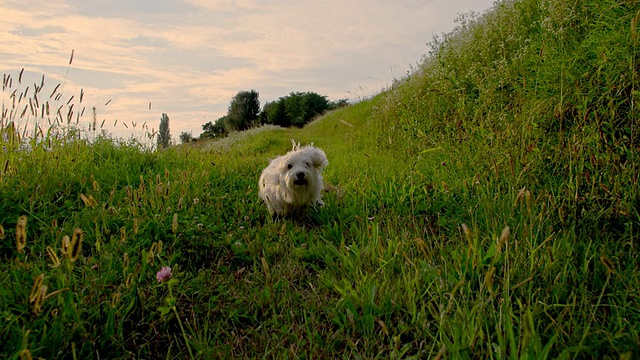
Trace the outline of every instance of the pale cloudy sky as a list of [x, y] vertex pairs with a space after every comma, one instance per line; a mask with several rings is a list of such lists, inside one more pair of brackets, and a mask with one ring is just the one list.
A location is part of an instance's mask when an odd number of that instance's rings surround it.
[[[377, 93], [395, 79], [403, 77], [428, 51], [427, 43], [435, 36], [453, 30], [455, 16], [471, 11], [481, 12], [491, 7], [493, 0], [235, 0], [0, 0], [0, 72], [11, 75], [15, 79], [24, 67], [23, 84], [39, 83], [44, 74], [48, 95], [58, 83], [63, 82], [66, 97], [84, 92], [82, 106], [88, 108], [80, 121], [91, 121], [90, 108], [96, 106], [98, 124], [105, 120], [105, 128], [116, 135], [125, 136], [135, 123], [138, 131], [145, 122], [149, 130], [158, 128], [160, 115], [167, 112], [174, 140], [183, 130], [197, 137], [202, 131], [201, 125], [225, 115], [231, 98], [239, 91], [254, 89], [259, 92], [261, 105], [295, 91], [314, 91], [333, 100], [345, 98], [355, 100]], [[7, 104], [8, 92], [3, 90], [2, 101]], [[70, 67], [69, 62], [72, 49], [74, 54]]]

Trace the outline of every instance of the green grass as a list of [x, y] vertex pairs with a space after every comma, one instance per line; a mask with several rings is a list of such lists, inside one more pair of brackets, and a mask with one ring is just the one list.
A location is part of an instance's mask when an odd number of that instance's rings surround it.
[[[0, 158], [0, 223], [5, 231], [0, 246], [0, 357], [87, 358], [517, 358], [634, 358], [640, 355], [639, 190], [639, 89], [640, 5], [634, 1], [523, 1], [501, 3], [479, 18], [462, 17], [457, 30], [435, 41], [420, 68], [378, 96], [329, 114], [300, 129], [255, 129], [223, 140], [153, 152], [136, 145], [101, 138], [90, 144], [75, 131], [57, 138], [52, 131], [30, 135], [31, 150], [19, 149], [8, 123], [33, 120], [19, 111], [3, 116]], [[291, 138], [323, 148], [331, 162], [325, 170], [325, 208], [313, 209], [301, 218], [272, 220], [257, 195], [257, 178], [270, 159], [289, 150]], [[76, 259], [63, 251], [63, 236], [70, 236], [80, 228], [84, 238]], [[26, 245], [20, 252], [16, 243], [19, 216], [27, 216]], [[154, 278], [163, 265], [173, 267], [173, 281], [160, 284]]]

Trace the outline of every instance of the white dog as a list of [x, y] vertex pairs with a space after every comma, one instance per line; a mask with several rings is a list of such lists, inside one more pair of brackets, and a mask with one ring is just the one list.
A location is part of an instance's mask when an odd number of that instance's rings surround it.
[[259, 194], [267, 206], [269, 214], [284, 216], [302, 210], [311, 204], [325, 205], [320, 198], [323, 187], [322, 169], [329, 164], [325, 154], [322, 150], [311, 145], [302, 147], [292, 139], [293, 148], [285, 155], [275, 158], [263, 171], [259, 180]]

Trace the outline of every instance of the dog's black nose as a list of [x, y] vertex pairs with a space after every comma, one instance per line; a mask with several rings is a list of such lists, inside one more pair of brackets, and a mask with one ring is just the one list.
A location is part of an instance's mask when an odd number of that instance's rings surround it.
[[301, 180], [303, 180], [305, 177], [305, 173], [303, 172], [298, 172], [296, 175], [297, 178]]

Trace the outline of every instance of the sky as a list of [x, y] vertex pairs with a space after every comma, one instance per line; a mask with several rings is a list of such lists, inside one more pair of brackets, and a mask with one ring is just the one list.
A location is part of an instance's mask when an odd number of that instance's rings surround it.
[[183, 131], [199, 137], [204, 123], [213, 122], [225, 115], [232, 97], [240, 91], [257, 90], [262, 105], [294, 92], [317, 92], [330, 100], [347, 99], [354, 102], [378, 93], [416, 67], [429, 49], [428, 44], [434, 37], [451, 31], [459, 14], [473, 12], [480, 13], [492, 7], [493, 0], [206, 0], [0, 0], [0, 72], [22, 81], [2, 91], [1, 97], [5, 108], [11, 106], [10, 91], [40, 83], [45, 75], [45, 98], [61, 83], [57, 91], [65, 96], [57, 101], [64, 106], [69, 97], [76, 110], [86, 108], [79, 124], [91, 123], [93, 106], [98, 124], [115, 136], [128, 137], [129, 133], [157, 131], [162, 113], [168, 114], [172, 137], [176, 140]]

